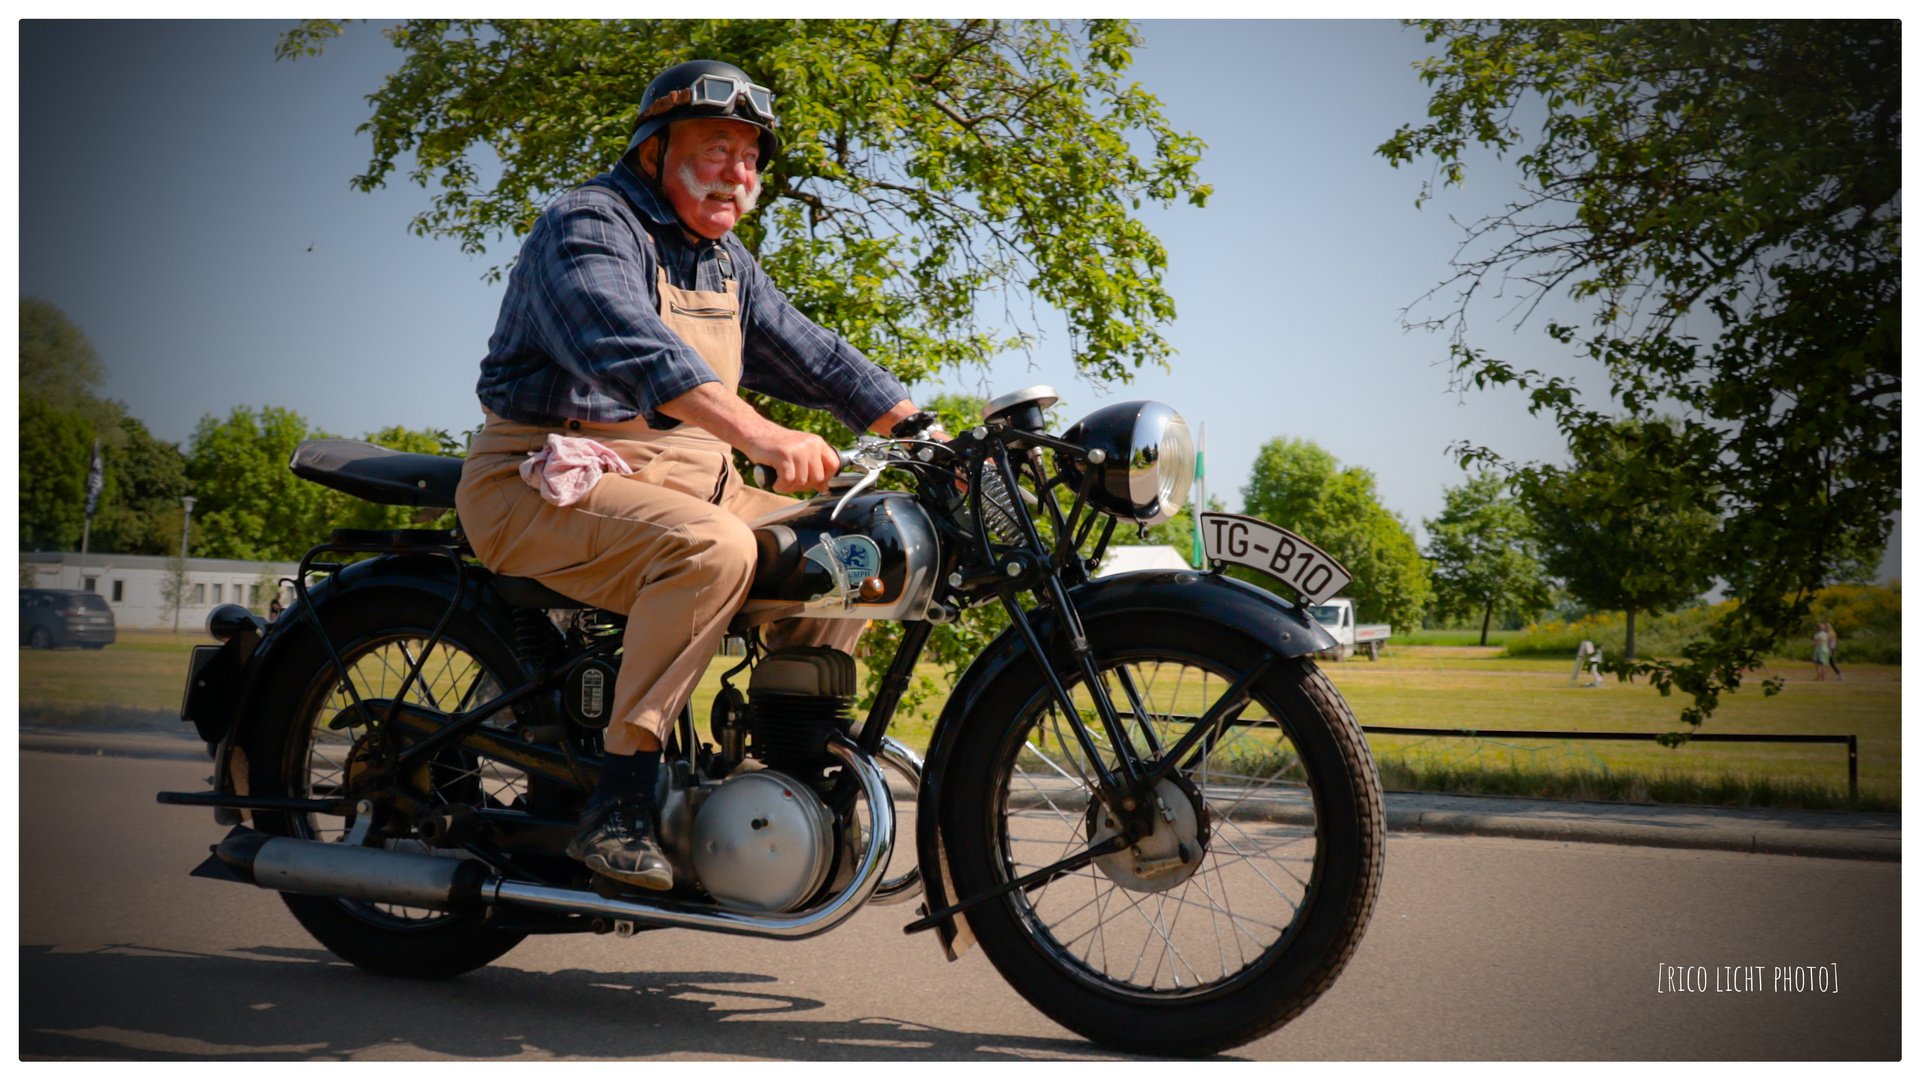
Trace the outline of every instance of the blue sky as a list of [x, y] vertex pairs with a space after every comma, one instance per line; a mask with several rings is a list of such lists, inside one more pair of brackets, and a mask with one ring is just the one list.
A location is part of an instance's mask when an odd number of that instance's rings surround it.
[[[472, 386], [501, 295], [481, 275], [513, 254], [510, 246], [469, 258], [452, 241], [415, 238], [405, 227], [429, 196], [403, 179], [371, 195], [348, 186], [369, 160], [365, 99], [399, 58], [372, 25], [355, 25], [319, 59], [275, 63], [271, 48], [286, 22], [25, 22], [19, 25], [19, 292], [56, 303], [90, 335], [110, 371], [107, 389], [163, 439], [186, 440], [199, 418], [242, 404], [290, 406], [325, 430], [353, 436], [392, 424], [460, 430], [478, 421]], [[1259, 445], [1278, 435], [1308, 438], [1376, 475], [1382, 500], [1415, 527], [1441, 510], [1442, 489], [1464, 479], [1445, 449], [1467, 438], [1522, 459], [1560, 460], [1563, 445], [1548, 422], [1528, 416], [1517, 393], [1450, 394], [1444, 338], [1400, 329], [1401, 309], [1444, 278], [1461, 219], [1492, 209], [1513, 188], [1513, 173], [1490, 163], [1470, 174], [1468, 190], [1413, 207], [1426, 168], [1393, 170], [1372, 151], [1401, 124], [1422, 118], [1426, 94], [1409, 66], [1429, 52], [1419, 35], [1390, 22], [1268, 22], [1147, 22], [1131, 75], [1162, 99], [1169, 120], [1208, 142], [1201, 173], [1216, 189], [1208, 207], [1143, 212], [1168, 249], [1178, 319], [1163, 331], [1178, 351], [1169, 372], [1149, 371], [1102, 397], [1074, 378], [1061, 336], [949, 384], [952, 389], [1000, 391], [1038, 382], [1057, 386], [1072, 416], [1113, 400], [1160, 398], [1208, 428], [1210, 489], [1234, 508]], [[1539, 320], [1515, 329], [1489, 304], [1477, 315], [1474, 340], [1524, 362], [1601, 384], [1544, 337]], [[1246, 89], [1222, 100], [1214, 91], [1225, 80]]]

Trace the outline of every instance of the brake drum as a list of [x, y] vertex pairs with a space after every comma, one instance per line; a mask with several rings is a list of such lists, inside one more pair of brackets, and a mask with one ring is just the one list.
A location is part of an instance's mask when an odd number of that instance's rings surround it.
[[819, 891], [832, 867], [834, 847], [832, 815], [817, 794], [804, 784], [771, 769], [737, 774], [718, 786], [701, 804], [692, 828], [692, 860], [695, 873], [705, 890], [726, 907], [759, 912], [791, 911]]

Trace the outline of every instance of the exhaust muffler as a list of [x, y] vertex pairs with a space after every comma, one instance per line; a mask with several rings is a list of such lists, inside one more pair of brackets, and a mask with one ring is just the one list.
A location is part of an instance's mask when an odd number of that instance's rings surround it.
[[672, 902], [605, 898], [591, 891], [557, 888], [501, 879], [479, 860], [458, 859], [355, 845], [280, 837], [240, 828], [214, 848], [217, 862], [231, 877], [259, 887], [282, 892], [447, 911], [466, 910], [484, 904], [509, 904], [565, 913], [593, 915], [658, 927], [676, 927], [782, 939], [808, 938], [834, 928], [869, 900], [880, 884], [891, 853], [895, 825], [891, 793], [879, 768], [851, 744], [836, 737], [827, 748], [853, 770], [864, 788], [872, 817], [872, 838], [850, 884], [822, 906], [797, 912], [766, 915]]
[[232, 875], [247, 883], [274, 891], [450, 911], [477, 906], [493, 873], [481, 862], [352, 845], [281, 837], [251, 830], [235, 833], [215, 847], [214, 855]]

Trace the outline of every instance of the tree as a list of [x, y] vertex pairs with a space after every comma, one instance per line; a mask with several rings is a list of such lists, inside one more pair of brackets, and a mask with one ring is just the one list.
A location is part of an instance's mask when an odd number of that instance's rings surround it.
[[20, 407], [19, 452], [19, 533], [21, 548], [39, 550], [77, 550], [82, 536], [87, 472], [91, 458], [94, 429], [91, 422], [76, 414], [60, 410], [38, 397], [23, 396]]
[[124, 406], [97, 395], [107, 374], [97, 351], [81, 329], [57, 307], [38, 298], [24, 297], [20, 299], [19, 352], [19, 383], [22, 400], [37, 399], [57, 411], [71, 414], [89, 423], [107, 448], [117, 448], [119, 440], [118, 422], [124, 414]]
[[[1124, 76], [1139, 37], [1125, 22], [1096, 20], [1072, 26], [1022, 21], [803, 20], [409, 21], [385, 32], [405, 58], [371, 99], [372, 162], [353, 182], [364, 191], [382, 186], [401, 160], [411, 158], [410, 180], [436, 189], [433, 206], [412, 221], [416, 234], [456, 238], [466, 252], [482, 252], [494, 239], [525, 234], [552, 196], [610, 167], [626, 143], [645, 84], [669, 65], [699, 56], [736, 62], [775, 92], [785, 150], [764, 179], [763, 210], [737, 231], [800, 311], [839, 333], [908, 384], [1036, 341], [1035, 322], [1016, 319], [1017, 302], [1055, 307], [1064, 317], [1075, 362], [1088, 377], [1123, 381], [1141, 364], [1163, 364], [1172, 351], [1155, 327], [1175, 314], [1163, 284], [1165, 249], [1135, 216], [1142, 202], [1203, 204], [1210, 190], [1196, 178], [1200, 141], [1167, 126], [1156, 99]], [[342, 28], [337, 21], [313, 20], [284, 36], [276, 53], [284, 58], [315, 54]], [[1006, 313], [1004, 330], [977, 320], [998, 299]]]
[[284, 408], [235, 406], [224, 421], [209, 415], [202, 418], [190, 439], [189, 476], [196, 499], [195, 524], [201, 529], [191, 553], [200, 557], [257, 560], [294, 558], [324, 536], [327, 489], [294, 476], [286, 466], [296, 446], [311, 435], [304, 418]]
[[182, 498], [188, 492], [187, 460], [176, 444], [155, 439], [139, 419], [123, 416], [118, 425], [121, 437], [118, 448], [104, 448], [105, 482], [92, 536], [95, 551], [163, 555], [178, 546]]
[[[1426, 124], [1404, 126], [1379, 149], [1394, 166], [1431, 156], [1446, 187], [1462, 184], [1471, 145], [1516, 152], [1524, 193], [1504, 210], [1470, 225], [1454, 265], [1455, 302], [1419, 325], [1450, 329], [1456, 377], [1464, 387], [1518, 386], [1576, 442], [1627, 418], [1680, 410], [1676, 442], [1699, 481], [1718, 493], [1720, 521], [1703, 558], [1741, 605], [1680, 659], [1638, 662], [1663, 693], [1679, 687], [1695, 699], [1681, 719], [1697, 726], [1773, 642], [1803, 619], [1813, 592], [1848, 569], [1858, 552], [1883, 546], [1900, 493], [1900, 28], [1889, 20], [1420, 23], [1445, 53], [1418, 66], [1433, 91]], [[1612, 403], [1585, 400], [1570, 380], [1520, 368], [1468, 343], [1466, 312], [1488, 283], [1524, 312], [1555, 294], [1591, 310], [1586, 329], [1550, 321], [1549, 335], [1604, 365]], [[1496, 460], [1485, 448], [1465, 445], [1463, 460]]]
[[178, 632], [181, 610], [186, 602], [190, 585], [186, 556], [180, 551], [179, 539], [175, 539], [165, 563], [160, 584], [160, 595], [163, 607], [173, 612], [173, 628]]
[[[1311, 441], [1280, 437], [1263, 445], [1242, 494], [1245, 513], [1294, 531], [1332, 555], [1355, 577], [1344, 593], [1355, 601], [1359, 619], [1417, 629], [1433, 588], [1414, 539], [1401, 518], [1378, 502], [1373, 473], [1361, 467], [1340, 468], [1336, 458]], [[1250, 580], [1265, 579], [1255, 571], [1246, 571]]]
[[1532, 523], [1519, 503], [1507, 494], [1507, 481], [1484, 471], [1461, 486], [1446, 489], [1444, 511], [1436, 518], [1423, 522], [1428, 533], [1435, 612], [1443, 623], [1478, 616], [1481, 622], [1481, 645], [1486, 646], [1492, 619], [1496, 613], [1529, 618], [1551, 602], [1551, 589], [1540, 561]]
[[[294, 560], [337, 528], [392, 529], [409, 527], [442, 517], [447, 512], [370, 503], [295, 476], [286, 466], [293, 452], [304, 439], [329, 437], [325, 431], [311, 430], [302, 416], [285, 408], [237, 406], [224, 420], [203, 416], [191, 439], [189, 475], [196, 498], [194, 555], [205, 557], [263, 560]], [[461, 454], [460, 444], [444, 431], [392, 427], [364, 436], [367, 441], [412, 453]]]
[[124, 445], [119, 423], [125, 411], [119, 403], [100, 398], [97, 393], [105, 378], [105, 368], [84, 332], [54, 305], [36, 298], [24, 297], [19, 301], [20, 476], [20, 539], [23, 547], [58, 550], [79, 547], [83, 528], [86, 477], [96, 435], [110, 455]]
[[269, 562], [262, 562], [258, 574], [252, 588], [250, 610], [259, 615], [266, 616], [270, 614], [272, 601], [279, 596], [281, 591], [280, 578]]
[[1622, 421], [1613, 428], [1584, 432], [1572, 448], [1573, 466], [1565, 469], [1538, 466], [1518, 472], [1516, 483], [1542, 543], [1546, 566], [1577, 600], [1591, 607], [1626, 612], [1625, 660], [1636, 658], [1635, 622], [1639, 612], [1660, 613], [1692, 602], [1712, 583], [1705, 556], [1716, 527], [1713, 493], [1698, 484], [1677, 423]]

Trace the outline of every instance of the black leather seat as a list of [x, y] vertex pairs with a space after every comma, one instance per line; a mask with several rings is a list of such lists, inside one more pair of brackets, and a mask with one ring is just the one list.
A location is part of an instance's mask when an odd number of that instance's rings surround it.
[[360, 441], [341, 439], [312, 439], [298, 445], [288, 465], [296, 475], [365, 500], [381, 504], [453, 509], [464, 458], [402, 452]]

